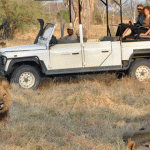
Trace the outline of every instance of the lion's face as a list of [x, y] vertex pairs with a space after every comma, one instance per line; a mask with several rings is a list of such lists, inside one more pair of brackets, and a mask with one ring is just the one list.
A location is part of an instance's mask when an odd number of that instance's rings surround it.
[[0, 113], [7, 111], [10, 106], [11, 102], [11, 98], [10, 91], [11, 87], [7, 80], [1, 77], [0, 78]]

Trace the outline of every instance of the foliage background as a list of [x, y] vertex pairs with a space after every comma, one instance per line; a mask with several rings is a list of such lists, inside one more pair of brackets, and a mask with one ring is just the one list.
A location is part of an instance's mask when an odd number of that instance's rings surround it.
[[62, 19], [67, 23], [69, 23], [69, 12], [66, 10], [59, 10], [61, 11], [57, 13], [57, 18], [58, 20], [61, 19], [61, 15], [62, 15]]
[[37, 18], [44, 18], [44, 9], [43, 5], [39, 2], [32, 0], [22, 0], [24, 1], [16, 0], [1, 0], [0, 3], [0, 14], [1, 18], [0, 22], [1, 24], [5, 22], [9, 23], [9, 29], [8, 29], [11, 34], [13, 34], [14, 30], [17, 29], [21, 29], [22, 31], [27, 30], [29, 29], [31, 24], [37, 24]]

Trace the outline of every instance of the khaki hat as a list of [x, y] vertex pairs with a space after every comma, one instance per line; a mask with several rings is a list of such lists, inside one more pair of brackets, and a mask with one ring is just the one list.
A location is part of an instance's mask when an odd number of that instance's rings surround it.
[[67, 30], [70, 30], [68, 29], [73, 30], [72, 24], [71, 22], [67, 28]]
[[70, 27], [70, 26], [66, 29], [69, 30], [73, 30], [73, 27]]

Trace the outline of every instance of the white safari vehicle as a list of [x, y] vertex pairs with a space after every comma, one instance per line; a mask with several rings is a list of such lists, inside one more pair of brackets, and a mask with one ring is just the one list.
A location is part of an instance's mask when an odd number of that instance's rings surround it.
[[[38, 37], [38, 41], [34, 44], [29, 45], [19, 46], [4, 48], [0, 49], [0, 75], [5, 77], [18, 84], [23, 88], [30, 88], [34, 89], [38, 87], [42, 76], [48, 76], [64, 74], [70, 74], [90, 72], [112, 71], [129, 73], [130, 76], [140, 81], [146, 80], [150, 78], [150, 41], [137, 39], [136, 41], [108, 41], [90, 42], [86, 42], [58, 44], [54, 45], [52, 39], [56, 24], [52, 23], [47, 23], [42, 32], [41, 36]], [[82, 39], [79, 40], [82, 41]]]

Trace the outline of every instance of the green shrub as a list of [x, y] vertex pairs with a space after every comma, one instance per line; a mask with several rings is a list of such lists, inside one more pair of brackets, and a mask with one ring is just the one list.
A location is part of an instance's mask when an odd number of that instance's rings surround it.
[[1, 8], [0, 11], [0, 15], [2, 19], [0, 21], [1, 24], [5, 23], [3, 22], [7, 23], [7, 29], [3, 29], [6, 30], [7, 30], [8, 33], [7, 33], [9, 37], [12, 37], [15, 29], [20, 29], [23, 31], [29, 29], [26, 27], [32, 24], [36, 24], [37, 22], [37, 18], [43, 18], [44, 12], [43, 6], [42, 6], [41, 2], [39, 2], [32, 0], [22, 0], [24, 1], [16, 0], [1, 0], [0, 3]]
[[61, 17], [61, 13], [62, 15], [63, 20], [67, 23], [69, 23], [69, 12], [66, 10], [59, 10], [61, 11], [57, 13], [57, 19], [59, 20]]
[[100, 11], [98, 9], [96, 5], [94, 6], [93, 19], [93, 23], [96, 24], [101, 24], [102, 22]]

